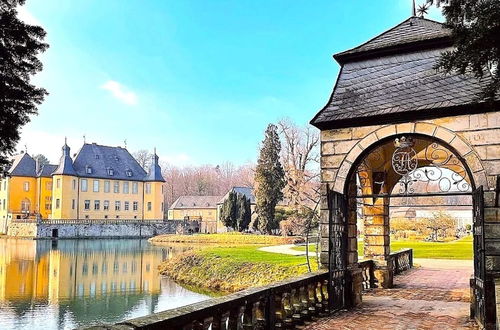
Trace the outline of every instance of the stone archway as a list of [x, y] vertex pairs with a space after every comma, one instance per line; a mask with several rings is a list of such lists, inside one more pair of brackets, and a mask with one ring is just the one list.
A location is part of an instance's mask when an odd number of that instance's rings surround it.
[[[346, 268], [350, 271], [351, 283], [347, 290], [352, 290], [351, 302], [361, 301], [361, 289], [359, 277], [357, 242], [357, 231], [358, 204], [361, 199], [365, 223], [364, 254], [375, 262], [375, 277], [381, 287], [388, 288], [392, 286], [393, 278], [393, 267], [390, 255], [390, 230], [389, 213], [390, 199], [394, 197], [409, 197], [416, 194], [423, 196], [440, 196], [465, 195], [472, 196], [477, 186], [482, 200], [483, 185], [477, 183], [487, 184], [482, 164], [473, 149], [455, 133], [435, 125], [426, 124], [421, 126], [412, 124], [403, 126], [396, 125], [383, 127], [371, 133], [356, 143], [342, 161], [333, 184], [326, 187], [336, 194], [343, 196], [346, 204], [345, 221], [345, 244], [343, 248]], [[411, 186], [420, 179], [428, 185], [424, 192], [416, 192]], [[481, 262], [474, 262], [475, 269], [485, 264], [484, 254], [480, 253], [475, 259], [481, 258]], [[481, 297], [484, 305], [484, 292], [477, 291], [475, 297]], [[422, 126], [433, 134], [423, 134]], [[400, 191], [394, 192], [395, 186], [400, 186]], [[480, 213], [484, 213], [484, 205], [480, 204], [481, 209]], [[482, 227], [480, 237], [484, 241]], [[338, 217], [334, 215], [335, 222], [339, 222]], [[477, 238], [474, 236], [475, 247]]]

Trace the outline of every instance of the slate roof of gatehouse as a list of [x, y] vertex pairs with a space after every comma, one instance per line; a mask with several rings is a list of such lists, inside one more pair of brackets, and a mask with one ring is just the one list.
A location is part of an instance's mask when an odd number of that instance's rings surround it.
[[310, 123], [321, 128], [325, 127], [332, 128], [377, 124], [401, 120], [402, 115], [407, 115], [410, 119], [416, 116], [430, 116], [445, 108], [448, 115], [453, 115], [453, 108], [477, 103], [476, 99], [482, 89], [491, 79], [488, 73], [480, 80], [472, 74], [461, 75], [457, 73], [446, 74], [437, 71], [434, 67], [442, 52], [451, 49], [451, 44], [447, 37], [450, 32], [440, 23], [416, 17], [412, 17], [390, 30], [360, 46], [334, 56], [342, 65], [339, 76], [329, 101]]

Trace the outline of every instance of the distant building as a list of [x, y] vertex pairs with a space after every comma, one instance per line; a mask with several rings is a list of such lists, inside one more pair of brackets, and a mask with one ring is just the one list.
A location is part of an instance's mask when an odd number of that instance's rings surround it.
[[180, 196], [170, 207], [168, 213], [168, 220], [178, 220], [183, 219], [200, 221], [200, 232], [207, 233], [224, 232], [228, 230], [219, 219], [223, 202], [228, 198], [230, 192], [235, 192], [246, 196], [250, 201], [251, 206], [252, 218], [255, 217], [255, 198], [253, 192], [253, 188], [249, 187], [233, 187], [223, 196]]
[[73, 219], [163, 219], [163, 185], [165, 181], [162, 176], [157, 154], [153, 155], [152, 163], [148, 172], [140, 166], [126, 148], [105, 146], [85, 143], [73, 159], [70, 155], [70, 148], [66, 143], [62, 148], [62, 155], [58, 165], [40, 165], [26, 152], [14, 157], [11, 167], [0, 179], [0, 232], [7, 226], [7, 222], [12, 219], [34, 218]]
[[200, 221], [200, 231], [204, 233], [211, 233], [223, 231], [224, 227], [221, 221], [218, 221], [218, 209], [217, 205], [222, 198], [222, 196], [180, 196], [170, 207], [168, 211], [168, 220], [179, 220], [183, 219]]

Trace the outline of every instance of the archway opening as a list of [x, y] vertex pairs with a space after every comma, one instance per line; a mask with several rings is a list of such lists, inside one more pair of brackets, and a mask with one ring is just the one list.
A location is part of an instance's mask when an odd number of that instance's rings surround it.
[[472, 233], [473, 225], [472, 202], [472, 193], [475, 187], [471, 172], [467, 165], [450, 146], [434, 138], [413, 134], [394, 137], [381, 141], [364, 152], [352, 168], [346, 187], [349, 220], [355, 217], [356, 221], [348, 221], [348, 236], [357, 238], [347, 240], [347, 264], [355, 264], [364, 259], [374, 260], [377, 269], [375, 287], [392, 287], [394, 276], [394, 253], [404, 248], [413, 248], [414, 256], [420, 262], [427, 262], [418, 259], [447, 259], [462, 260], [467, 269], [464, 273], [466, 283], [472, 272], [473, 244]]

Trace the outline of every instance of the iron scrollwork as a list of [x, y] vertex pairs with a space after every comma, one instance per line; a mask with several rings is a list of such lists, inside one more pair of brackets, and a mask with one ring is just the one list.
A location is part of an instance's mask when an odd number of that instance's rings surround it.
[[384, 191], [389, 194], [393, 193], [405, 195], [410, 195], [416, 193], [444, 193], [471, 192], [470, 179], [463, 163], [452, 151], [438, 142], [427, 138], [417, 137], [417, 138], [402, 136], [394, 140], [394, 144], [387, 143], [376, 148], [364, 158], [358, 166], [356, 174], [358, 193], [362, 195], [371, 194], [377, 194], [383, 187], [388, 185], [387, 178], [392, 178], [395, 191]]

